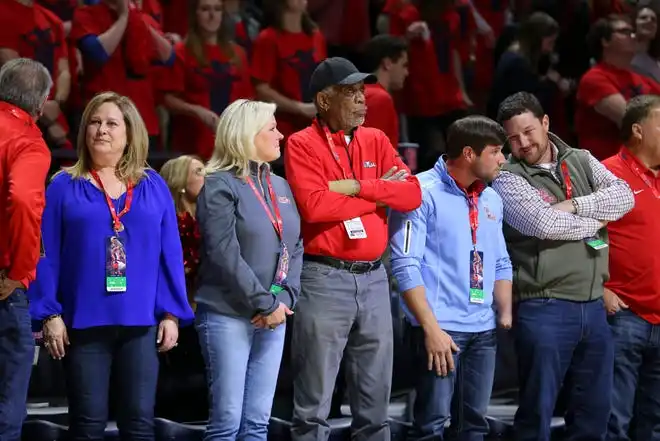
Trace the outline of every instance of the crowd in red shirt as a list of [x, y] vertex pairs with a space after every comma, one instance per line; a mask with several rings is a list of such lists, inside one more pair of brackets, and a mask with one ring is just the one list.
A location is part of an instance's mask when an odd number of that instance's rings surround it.
[[[362, 49], [373, 33], [388, 33], [405, 41], [408, 75], [401, 91], [384, 82], [367, 87], [368, 125], [384, 130], [393, 145], [406, 140], [419, 144], [422, 154], [421, 169], [428, 168], [442, 151], [442, 133], [456, 119], [468, 113], [484, 111], [500, 55], [514, 39], [515, 27], [506, 23], [521, 23], [533, 12], [530, 0], [340, 0], [331, 4], [322, 0], [274, 0], [262, 3], [261, 27], [250, 12], [255, 6], [253, 0], [84, 0], [0, 0], [0, 62], [17, 56], [35, 58], [46, 66], [55, 80], [51, 101], [39, 123], [50, 148], [72, 148], [82, 108], [95, 93], [110, 89], [132, 98], [147, 125], [153, 148], [210, 157], [216, 120], [227, 105], [238, 98], [257, 98], [278, 104], [278, 127], [286, 137], [310, 124], [316, 112], [309, 96], [309, 79], [316, 66], [328, 56], [346, 56], [361, 68]], [[625, 98], [657, 90], [655, 81], [623, 68], [600, 62], [581, 78], [570, 77], [582, 86], [578, 90], [552, 98], [561, 112], [552, 112], [555, 127], [576, 127], [570, 131], [601, 160], [616, 151], [616, 124], [595, 110], [595, 103], [616, 92]], [[593, 0], [586, 19], [589, 24], [612, 13], [629, 13], [623, 0]], [[564, 6], [573, 12], [555, 14], [563, 32], [574, 26], [579, 9], [577, 0], [568, 0]], [[405, 115], [408, 130], [399, 130], [400, 116]], [[121, 20], [123, 3], [128, 10], [125, 22]], [[576, 112], [562, 112], [575, 107]]]

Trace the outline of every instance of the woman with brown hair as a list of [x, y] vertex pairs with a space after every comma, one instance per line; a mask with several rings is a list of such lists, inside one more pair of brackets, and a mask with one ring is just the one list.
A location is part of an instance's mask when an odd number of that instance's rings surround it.
[[188, 297], [191, 305], [195, 310], [195, 305], [192, 299], [194, 295], [194, 282], [196, 277], [199, 261], [200, 234], [196, 220], [196, 201], [204, 182], [205, 171], [204, 165], [199, 157], [191, 155], [183, 155], [166, 162], [160, 170], [160, 174], [166, 182], [174, 200], [178, 221], [179, 232], [183, 246], [184, 264]]
[[121, 439], [154, 440], [154, 409], [158, 371], [158, 352], [167, 352], [177, 344], [179, 319], [191, 321], [193, 314], [186, 298], [181, 244], [178, 233], [174, 205], [164, 180], [147, 166], [148, 138], [146, 127], [132, 101], [113, 92], [106, 92], [93, 97], [84, 111], [77, 141], [78, 161], [55, 176], [48, 188], [42, 226], [46, 270], [39, 273], [31, 298], [32, 318], [43, 322], [44, 345], [54, 359], [63, 359], [67, 378], [69, 413], [69, 435], [72, 440], [103, 440], [108, 414], [108, 401], [111, 370], [115, 374], [119, 403], [117, 421]]
[[173, 68], [167, 71], [168, 79], [164, 99], [164, 103], [172, 115], [171, 126], [171, 144], [175, 150], [198, 155], [206, 161], [210, 158], [214, 144], [214, 135], [218, 117], [229, 104], [239, 98], [250, 98], [253, 94], [249, 73], [249, 67], [245, 51], [228, 37], [229, 31], [226, 27], [227, 20], [223, 20], [223, 0], [190, 0], [189, 5], [189, 31], [184, 40], [175, 46], [176, 59]]

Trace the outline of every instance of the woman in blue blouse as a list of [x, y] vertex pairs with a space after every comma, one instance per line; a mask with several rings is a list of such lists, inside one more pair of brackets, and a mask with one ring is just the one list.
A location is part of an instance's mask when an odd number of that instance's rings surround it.
[[133, 103], [127, 98], [111, 92], [96, 95], [85, 108], [78, 138], [78, 162], [55, 176], [47, 190], [42, 226], [47, 270], [39, 271], [36, 287], [31, 290], [31, 314], [43, 323], [44, 344], [54, 358], [64, 359], [68, 391], [70, 434], [72, 440], [103, 440], [108, 412], [108, 396], [111, 367], [117, 376], [117, 393], [119, 401], [117, 421], [122, 439], [154, 440], [153, 412], [158, 374], [158, 351], [167, 351], [177, 344], [179, 320], [191, 320], [193, 315], [187, 299], [182, 252], [174, 206], [167, 186], [161, 177], [147, 166], [148, 138], [146, 128]]
[[299, 291], [303, 249], [300, 234], [300, 218], [290, 189], [285, 180], [272, 174], [268, 163], [279, 158], [282, 135], [277, 129], [274, 114], [276, 105], [238, 99], [226, 108], [219, 120], [213, 157], [207, 168], [208, 174], [197, 201], [197, 217], [202, 240], [201, 256], [196, 295], [196, 325], [207, 370], [210, 404], [210, 416], [204, 441], [244, 439], [254, 441], [267, 439], [267, 430], [284, 345], [286, 316], [292, 314]]

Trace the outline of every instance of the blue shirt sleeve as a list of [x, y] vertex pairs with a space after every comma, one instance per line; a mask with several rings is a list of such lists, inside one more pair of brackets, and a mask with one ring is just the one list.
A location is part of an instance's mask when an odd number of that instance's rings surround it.
[[174, 204], [165, 182], [160, 176], [154, 173], [149, 178], [156, 180], [156, 186], [164, 202], [165, 210], [161, 226], [161, 251], [155, 309], [155, 314], [158, 319], [162, 319], [165, 314], [170, 314], [178, 318], [183, 324], [193, 319], [194, 315], [187, 298], [182, 246], [178, 229], [178, 224]]
[[427, 225], [429, 208], [424, 197], [421, 206], [415, 210], [404, 213], [396, 211], [392, 211], [389, 224], [390, 230], [391, 260], [392, 272], [402, 293], [413, 288], [424, 285], [421, 269], [424, 253], [426, 247]]
[[277, 309], [279, 302], [273, 294], [261, 284], [254, 272], [241, 256], [240, 246], [236, 231], [236, 197], [230, 185], [223, 176], [217, 174], [206, 178], [197, 202], [197, 218], [207, 256], [213, 267], [218, 269], [220, 276], [240, 302], [247, 302], [252, 308], [256, 314], [268, 315]]
[[84, 56], [88, 58], [98, 64], [104, 64], [108, 61], [110, 57], [96, 35], [89, 34], [83, 37], [79, 40], [78, 47]]
[[512, 266], [506, 245], [506, 243], [503, 232], [503, 205], [500, 198], [499, 217], [498, 222], [499, 226], [498, 249], [498, 255], [496, 265], [495, 280], [505, 280], [512, 281]]
[[45, 256], [40, 259], [37, 268], [37, 274], [35, 282], [31, 284], [28, 293], [28, 297], [30, 301], [30, 311], [32, 318], [39, 321], [53, 315], [62, 313], [62, 306], [58, 300], [58, 294], [62, 232], [62, 211], [64, 195], [71, 177], [63, 173], [54, 178], [46, 191], [46, 204], [42, 219], [42, 238], [44, 246]]

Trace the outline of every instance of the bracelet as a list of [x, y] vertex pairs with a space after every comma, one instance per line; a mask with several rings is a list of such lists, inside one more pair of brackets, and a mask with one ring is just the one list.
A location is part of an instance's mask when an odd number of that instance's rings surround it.
[[571, 199], [572, 204], [574, 209], [575, 209], [575, 214], [579, 213], [578, 212], [578, 203], [576, 199]]
[[51, 320], [57, 318], [61, 317], [61, 315], [59, 314], [55, 314], [51, 315], [42, 320], [42, 325], [44, 325]]

